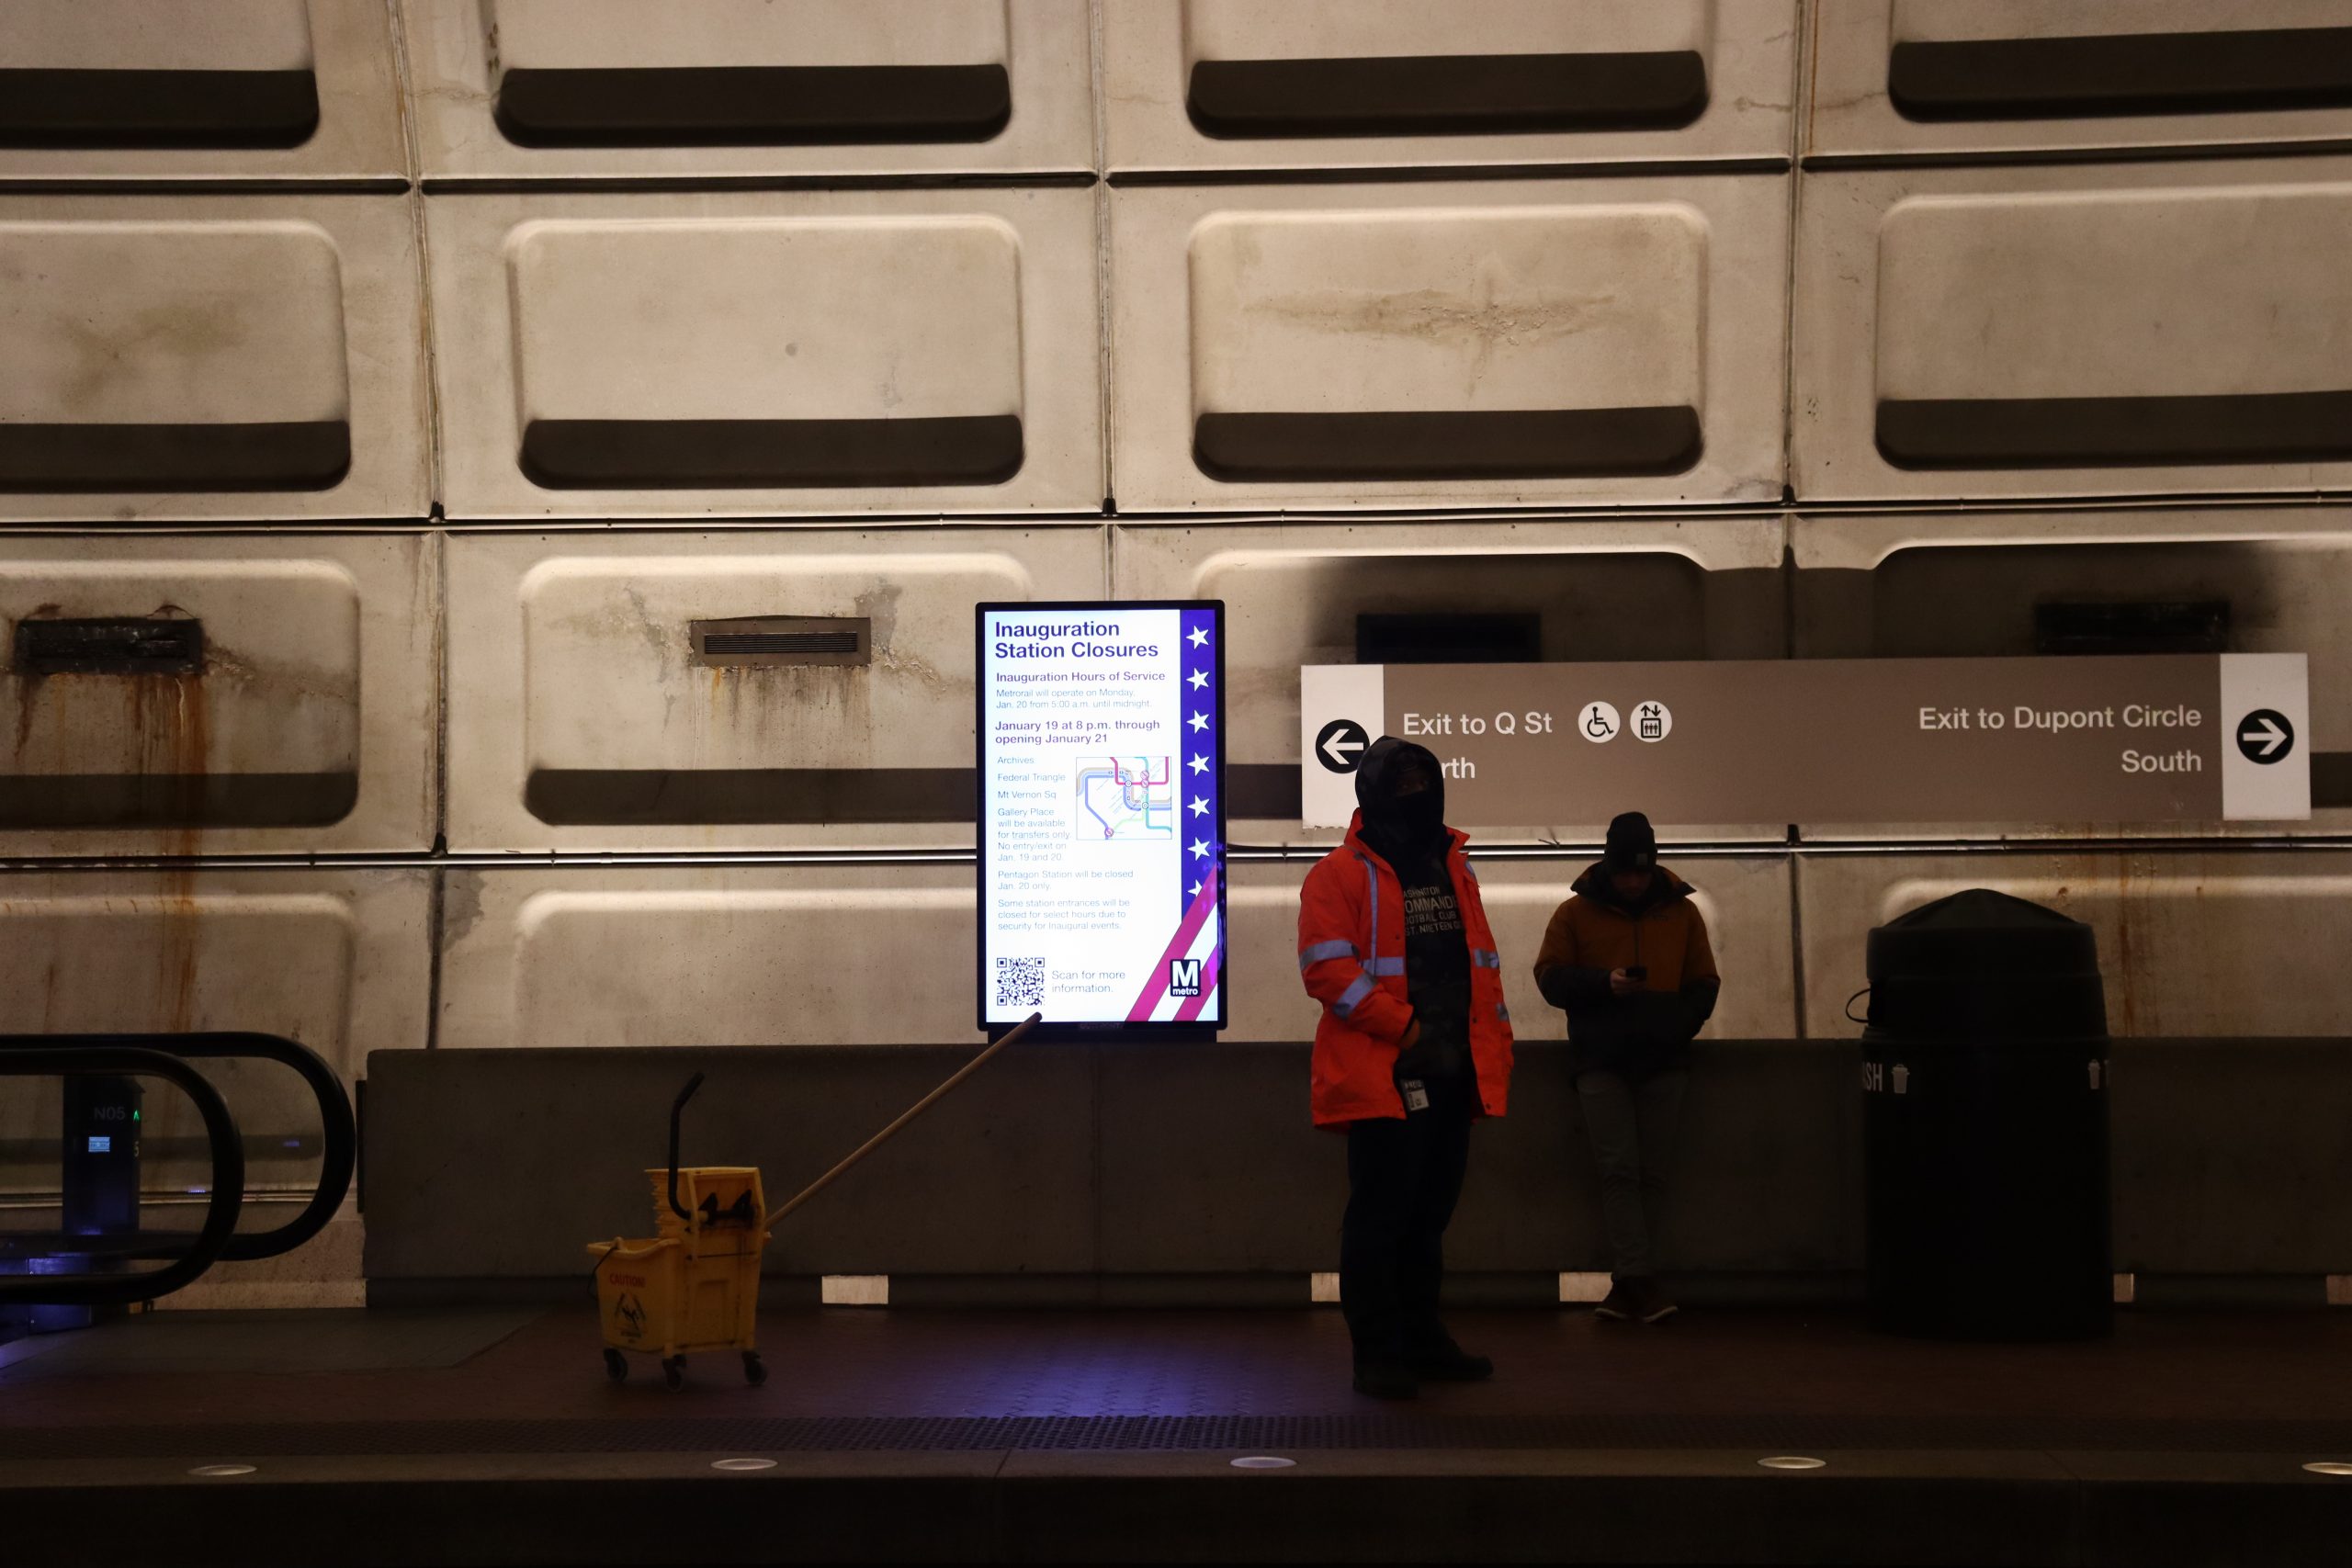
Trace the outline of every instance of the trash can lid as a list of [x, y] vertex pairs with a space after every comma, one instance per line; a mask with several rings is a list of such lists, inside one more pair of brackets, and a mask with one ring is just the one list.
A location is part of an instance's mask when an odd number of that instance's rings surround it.
[[2098, 973], [2096, 934], [2090, 926], [2053, 909], [1992, 889], [1973, 888], [1936, 900], [1876, 927], [1867, 938], [1867, 974], [1872, 983], [1906, 976], [1935, 976], [1989, 972], [2010, 976]]

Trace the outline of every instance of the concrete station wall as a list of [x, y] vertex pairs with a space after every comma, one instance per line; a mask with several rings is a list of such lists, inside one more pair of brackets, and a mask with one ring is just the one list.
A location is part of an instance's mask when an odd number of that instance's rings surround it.
[[[876, 0], [20, 0], [0, 9], [0, 915], [25, 931], [0, 954], [0, 1029], [271, 1028], [313, 1043], [352, 1076], [408, 1049], [557, 1080], [572, 1067], [512, 1048], [790, 1046], [834, 1063], [804, 1111], [839, 1131], [913, 1079], [891, 1048], [971, 1040], [970, 603], [1204, 593], [1229, 604], [1238, 1022], [1213, 1062], [1283, 1119], [1311, 1012], [1292, 977], [1288, 900], [1321, 834], [1296, 818], [1295, 666], [1355, 659], [1361, 615], [1516, 616], [1551, 660], [2032, 653], [2050, 605], [2147, 605], [2176, 645], [2311, 655], [2313, 818], [2160, 831], [2110, 823], [1662, 823], [1706, 900], [1731, 976], [1709, 1059], [1798, 1098], [1847, 1092], [1826, 1068], [1871, 924], [1941, 890], [1982, 884], [2049, 899], [2098, 925], [2117, 1032], [2183, 1053], [2147, 1115], [2188, 1118], [2281, 1052], [2320, 1103], [2352, 1089], [2352, 1007], [2328, 979], [2351, 929], [2352, 283], [2352, 109], [2267, 90], [2199, 34], [2342, 27], [2335, 0], [1588, 1]], [[1479, 834], [1522, 1034], [1559, 1034], [1525, 977], [1536, 934], [1600, 824], [1550, 821]], [[707, 657], [697, 623], [770, 615], [855, 640], [847, 663], [757, 667]], [[0, 1125], [0, 1190], [36, 1204], [51, 1177], [42, 1107], [10, 1089]], [[2204, 1161], [2199, 1213], [2293, 1201], [2300, 1166]], [[1446, 57], [1503, 52], [1564, 96], [1508, 120]], [[101, 673], [42, 669], [38, 622], [111, 619], [126, 640]], [[2316, 1255], [2282, 1240], [2237, 1252], [2147, 1249], [2149, 1265], [2296, 1272]], [[2165, 96], [2105, 97], [2102, 50], [2172, 52]], [[122, 69], [188, 73], [167, 118], [108, 85]], [[1133, 1092], [1147, 1097], [1204, 1066], [1138, 1056]], [[369, 1200], [394, 1205], [401, 1147], [378, 1143]], [[276, 1129], [296, 1106], [239, 1084], [249, 1123]], [[1726, 1131], [1753, 1180], [1792, 1156]], [[1518, 1139], [1566, 1136], [1535, 1087]], [[742, 71], [742, 96], [696, 90], [710, 64]], [[1211, 1257], [1169, 1229], [1160, 1272]], [[1568, 1229], [1517, 1257], [1580, 1255]], [[636, 1078], [597, 1116], [636, 1118]]]

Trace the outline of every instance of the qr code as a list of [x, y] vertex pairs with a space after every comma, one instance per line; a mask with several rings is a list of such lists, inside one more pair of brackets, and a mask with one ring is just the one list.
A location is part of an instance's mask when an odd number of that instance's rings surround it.
[[1041, 958], [1017, 958], [999, 956], [997, 960], [996, 985], [996, 1005], [1000, 1007], [1033, 1007], [1043, 1003], [1045, 988], [1045, 961]]

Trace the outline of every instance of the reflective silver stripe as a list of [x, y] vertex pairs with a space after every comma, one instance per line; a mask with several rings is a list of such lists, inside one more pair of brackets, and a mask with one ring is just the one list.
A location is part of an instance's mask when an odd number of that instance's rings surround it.
[[1360, 1003], [1375, 989], [1375, 981], [1369, 973], [1360, 973], [1333, 1005], [1334, 1011], [1341, 1017], [1348, 1017]]
[[1335, 939], [1313, 943], [1301, 950], [1299, 955], [1299, 965], [1302, 972], [1313, 964], [1334, 958], [1352, 958], [1361, 956], [1354, 943]]
[[1360, 854], [1367, 877], [1367, 895], [1370, 916], [1369, 951], [1374, 956], [1359, 981], [1369, 988], [1374, 975], [1403, 974], [1402, 958], [1384, 959], [1379, 957], [1379, 894], [1376, 870], [1370, 858]]
[[1492, 950], [1471, 950], [1471, 961], [1474, 966], [1492, 968], [1500, 968], [1499, 952]]

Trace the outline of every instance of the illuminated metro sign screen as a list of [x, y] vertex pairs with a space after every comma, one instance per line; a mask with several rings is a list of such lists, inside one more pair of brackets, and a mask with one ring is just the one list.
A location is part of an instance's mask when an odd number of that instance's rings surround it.
[[1047, 1026], [1152, 1034], [1220, 1030], [1227, 1022], [1223, 671], [1224, 620], [1221, 602], [1091, 602], [978, 605], [976, 676], [978, 798], [979, 1023], [999, 1030], [1040, 1010]]

